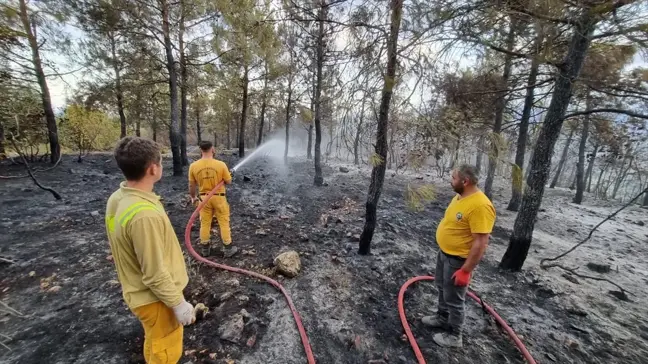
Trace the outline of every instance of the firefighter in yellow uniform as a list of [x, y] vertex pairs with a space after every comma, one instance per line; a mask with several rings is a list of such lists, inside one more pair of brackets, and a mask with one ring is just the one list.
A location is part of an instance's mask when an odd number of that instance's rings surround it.
[[183, 326], [191, 324], [195, 319], [192, 305], [184, 299], [183, 290], [189, 281], [183, 256], [178, 239], [158, 196], [152, 192], [154, 185], [162, 176], [161, 154], [158, 145], [151, 140], [135, 137], [126, 137], [119, 141], [115, 151], [115, 158], [126, 179], [108, 200], [106, 211], [106, 228], [112, 254], [125, 302], [142, 324], [145, 332], [144, 349], [144, 357], [147, 364], [175, 364], [181, 359], [183, 340]]
[[[230, 184], [232, 180], [231, 174], [225, 163], [214, 158], [214, 148], [212, 143], [208, 141], [201, 141], [200, 146], [202, 155], [200, 159], [192, 163], [190, 166], [188, 175], [189, 179], [189, 193], [193, 204], [198, 200], [198, 193], [201, 200], [222, 181], [225, 184]], [[200, 212], [201, 227], [200, 228], [200, 248], [202, 256], [209, 256], [211, 253], [211, 227], [213, 218], [216, 217], [220, 229], [220, 233], [223, 246], [221, 251], [226, 259], [237, 253], [238, 249], [232, 245], [230, 225], [230, 208], [226, 198], [225, 187], [223, 184], [209, 200], [205, 205]]]

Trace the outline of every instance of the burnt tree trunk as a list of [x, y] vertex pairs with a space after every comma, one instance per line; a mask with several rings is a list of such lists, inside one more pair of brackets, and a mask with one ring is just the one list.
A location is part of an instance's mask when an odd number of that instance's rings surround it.
[[593, 153], [591, 158], [588, 162], [587, 175], [587, 192], [591, 194], [591, 188], [593, 173], [594, 166], [597, 153], [598, 153], [599, 147], [598, 142], [594, 147]]
[[[513, 56], [510, 54], [505, 54], [504, 68], [501, 81], [501, 87], [502, 91], [497, 99], [494, 124], [493, 127], [493, 133], [496, 139], [500, 135], [502, 127], [504, 113], [506, 106], [509, 89], [509, 82], [512, 66]], [[490, 143], [487, 175], [484, 187], [484, 192], [488, 197], [492, 199], [492, 188], [497, 167], [500, 155], [500, 145], [492, 140]], [[510, 19], [509, 29], [506, 40], [506, 49], [512, 52], [515, 45], [515, 33], [517, 25], [513, 19]]]
[[178, 120], [178, 94], [177, 75], [173, 53], [173, 46], [171, 42], [169, 15], [169, 4], [167, 0], [161, 0], [162, 12], [162, 26], [166, 57], [166, 65], [169, 75], [170, 107], [170, 122], [169, 129], [171, 149], [173, 161], [173, 176], [183, 176], [183, 163], [180, 148], [180, 138]]
[[182, 163], [183, 167], [189, 164], [187, 153], [187, 107], [188, 102], [187, 98], [188, 88], [187, 81], [188, 83], [188, 73], [186, 59], [184, 39], [185, 25], [185, 8], [184, 1], [180, 0], [180, 5], [179, 36], [178, 40], [179, 44], [180, 85], [180, 104], [181, 102], [180, 111], [180, 148]]
[[246, 124], [247, 114], [249, 103], [248, 91], [249, 87], [249, 69], [247, 63], [244, 67], [244, 72], [242, 81], [243, 85], [243, 95], [241, 117], [238, 136], [238, 147], [239, 151], [238, 153], [240, 158], [245, 157], [245, 130]]
[[359, 164], [359, 146], [363, 123], [364, 122], [365, 104], [365, 100], [363, 97], [363, 102], [362, 102], [360, 118], [358, 126], [356, 130], [353, 147], [354, 159], [354, 164], [357, 165]]
[[5, 138], [4, 128], [2, 122], [0, 122], [0, 160], [4, 160], [6, 157]]
[[[629, 157], [624, 159], [624, 160], [621, 167], [620, 172], [615, 182], [612, 195], [612, 199], [616, 199], [617, 193], [631, 168], [633, 160], [632, 156]], [[624, 169], [623, 169], [625, 165], [625, 159], [628, 159], [628, 163], [624, 171]]]
[[369, 190], [366, 205], [366, 212], [364, 228], [360, 238], [358, 253], [362, 255], [370, 254], [371, 243], [375, 229], [377, 217], [376, 214], [378, 204], [382, 190], [386, 168], [386, 161], [388, 149], [387, 139], [389, 110], [391, 100], [395, 81], [397, 62], [397, 44], [402, 15], [403, 0], [390, 0], [391, 18], [389, 36], [387, 40], [387, 69], [384, 78], [384, 83], [379, 110], [375, 149], [375, 154]]
[[[582, 203], [585, 189], [585, 167], [586, 157], [585, 153], [587, 145], [590, 121], [590, 114], [585, 114], [583, 122], [579, 147], [577, 168], [576, 175], [576, 193], [573, 200], [573, 203], [580, 204]], [[586, 110], [590, 111], [592, 102], [589, 88], [586, 97]], [[589, 165], [588, 167], [588, 173], [589, 171]]]
[[316, 78], [314, 103], [315, 109], [315, 115], [314, 119], [315, 123], [315, 142], [314, 163], [315, 169], [314, 186], [323, 186], [323, 180], [321, 164], [321, 143], [322, 139], [321, 122], [321, 98], [323, 78], [324, 48], [324, 23], [327, 17], [327, 6], [324, 0], [320, 0], [320, 8], [318, 14], [318, 30], [316, 56]]
[[553, 189], [557, 185], [562, 173], [563, 168], [566, 161], [569, 150], [573, 137], [574, 129], [571, 129], [569, 133], [568, 137], [565, 143], [557, 169], [556, 173], [549, 187]]
[[256, 146], [258, 147], [262, 144], [265, 119], [265, 114], [267, 106], [267, 97], [268, 75], [269, 73], [268, 64], [266, 60], [265, 64], [264, 85], [263, 90], [261, 110], [260, 121]]
[[578, 76], [591, 41], [599, 17], [591, 9], [586, 9], [573, 27], [573, 31], [567, 54], [560, 68], [551, 100], [535, 149], [530, 165], [530, 171], [520, 208], [515, 221], [513, 230], [508, 247], [500, 263], [501, 268], [514, 271], [519, 271], [525, 262], [531, 242], [536, 219], [541, 203], [551, 164], [551, 157], [563, 123], [565, 113], [570, 101], [574, 81]]
[[284, 163], [287, 164], [288, 162], [289, 140], [290, 117], [291, 113], [292, 101], [292, 77], [290, 77], [288, 83], [288, 95], [286, 108], [285, 131], [285, 140], [284, 159]]
[[[195, 106], [196, 127], [197, 139], [197, 140], [199, 144], [202, 140], [201, 124], [200, 115], [200, 107]], [[214, 143], [216, 143], [216, 140], [214, 140]]]
[[231, 121], [228, 121], [227, 126], [227, 148], [228, 150], [231, 149]]
[[477, 173], [480, 174], [482, 169], [483, 153], [483, 136], [480, 136], [477, 141], [477, 151], [476, 162], [475, 166], [477, 170]]
[[108, 37], [110, 42], [111, 50], [111, 62], [115, 76], [115, 91], [118, 110], [120, 121], [120, 138], [124, 138], [127, 133], [127, 122], [124, 109], [123, 96], [123, 91], [121, 81], [121, 71], [117, 60], [116, 43], [116, 39], [114, 34], [112, 31], [108, 33]]
[[[539, 68], [539, 60], [537, 56], [532, 60], [531, 69], [527, 81], [527, 85], [525, 99], [522, 114], [520, 121], [515, 159], [515, 165], [512, 169], [512, 197], [506, 209], [510, 211], [518, 211], [522, 199], [523, 185], [524, 166], [530, 116], [533, 108], [535, 85]], [[537, 36], [535, 48], [538, 50], [542, 42], [542, 37]]]
[[50, 148], [50, 161], [53, 165], [59, 160], [60, 154], [60, 149], [56, 119], [52, 106], [51, 98], [45, 74], [42, 65], [42, 61], [40, 55], [40, 47], [38, 43], [36, 31], [37, 27], [31, 23], [31, 19], [28, 13], [26, 0], [19, 0], [20, 13], [20, 17], [23, 27], [24, 32], [28, 39], [32, 55], [33, 71], [40, 89], [41, 99], [48, 132], [48, 137]]

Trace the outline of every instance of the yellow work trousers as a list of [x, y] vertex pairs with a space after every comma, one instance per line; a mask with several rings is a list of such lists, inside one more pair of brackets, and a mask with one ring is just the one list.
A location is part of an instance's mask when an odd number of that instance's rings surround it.
[[[224, 245], [228, 245], [232, 242], [230, 226], [230, 207], [225, 196], [213, 195], [205, 205], [200, 212], [201, 225], [200, 232], [200, 238], [201, 244], [210, 244], [210, 239], [211, 227], [213, 218], [216, 217], [220, 230], [221, 239]], [[207, 196], [203, 196], [200, 198], [204, 198]]]
[[183, 350], [183, 327], [177, 320], [172, 310], [160, 301], [136, 308], [133, 311], [143, 325], [145, 336], [143, 352], [145, 360], [147, 364], [175, 364], [180, 360]]

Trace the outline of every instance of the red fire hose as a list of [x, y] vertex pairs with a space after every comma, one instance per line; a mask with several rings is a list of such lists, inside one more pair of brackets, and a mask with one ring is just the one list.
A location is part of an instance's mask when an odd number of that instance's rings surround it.
[[[401, 288], [398, 297], [398, 307], [400, 319], [406, 334], [415, 354], [419, 364], [425, 364], [426, 362], [412, 333], [406, 317], [403, 304], [405, 292], [410, 285], [418, 281], [427, 280], [434, 280], [435, 278], [431, 276], [419, 276], [409, 279]], [[483, 306], [488, 313], [503, 327], [520, 351], [529, 364], [536, 364], [536, 362], [531, 355], [522, 342], [509, 325], [495, 312], [493, 308], [486, 304], [478, 297], [474, 293], [469, 291], [468, 296]]]
[[197, 260], [213, 267], [229, 271], [254, 277], [266, 281], [278, 289], [284, 296], [292, 313], [297, 325], [309, 364], [315, 364], [315, 359], [305, 330], [302, 324], [301, 318], [288, 294], [281, 284], [274, 280], [268, 277], [258, 273], [221, 264], [216, 263], [201, 256], [193, 249], [191, 242], [191, 229], [200, 211], [206, 203], [223, 184], [222, 181], [202, 200], [191, 216], [187, 224], [185, 231], [185, 244], [190, 254]]
[[[197, 260], [210, 266], [229, 271], [254, 277], [266, 281], [275, 287], [284, 295], [295, 320], [305, 351], [307, 358], [309, 364], [315, 364], [315, 359], [305, 330], [302, 323], [300, 316], [287, 292], [280, 283], [268, 277], [258, 273], [217, 263], [209, 260], [199, 255], [194, 249], [191, 243], [191, 229], [200, 211], [208, 201], [223, 184], [222, 181], [203, 199], [192, 214], [187, 224], [185, 231], [185, 244], [190, 254]], [[417, 358], [419, 364], [427, 364], [412, 333], [406, 317], [403, 304], [405, 292], [410, 285], [415, 282], [425, 280], [434, 280], [433, 276], [419, 276], [409, 279], [401, 288], [398, 297], [398, 308], [399, 314], [404, 330]], [[537, 364], [522, 342], [508, 324], [488, 305], [484, 303], [473, 292], [468, 292], [468, 296], [475, 300], [485, 308], [505, 330], [514, 342], [525, 358], [531, 364]]]

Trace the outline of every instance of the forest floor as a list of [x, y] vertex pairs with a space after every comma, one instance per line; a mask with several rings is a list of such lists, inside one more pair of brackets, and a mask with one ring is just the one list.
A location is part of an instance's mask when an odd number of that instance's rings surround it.
[[[448, 182], [424, 174], [395, 175], [388, 171], [378, 214], [379, 221], [370, 256], [357, 256], [357, 236], [361, 233], [370, 170], [349, 165], [350, 173], [339, 172], [339, 161], [323, 168], [327, 187], [313, 188], [313, 167], [310, 161], [295, 158], [285, 167], [262, 158], [241, 167], [228, 191], [234, 242], [244, 251], [231, 259], [217, 261], [274, 276], [285, 286], [301, 315], [318, 363], [416, 363], [413, 353], [404, 337], [395, 302], [400, 286], [410, 277], [433, 273], [437, 248], [434, 240], [436, 226], [453, 194]], [[11, 315], [0, 305], [0, 310], [0, 363], [142, 363], [142, 328], [123, 303], [104, 229], [103, 217], [106, 200], [123, 178], [110, 155], [96, 154], [79, 164], [70, 155], [55, 169], [37, 175], [41, 182], [64, 195], [60, 202], [25, 179], [0, 180], [0, 256], [16, 261], [12, 264], [0, 263], [0, 300], [22, 314]], [[581, 206], [571, 204], [571, 190], [547, 190], [527, 262], [522, 273], [502, 273], [496, 266], [505, 250], [515, 215], [505, 210], [510, 190], [504, 183], [494, 192], [498, 218], [492, 242], [470, 285], [511, 325], [539, 363], [648, 363], [648, 243], [648, 210], [632, 206], [601, 227], [589, 242], [565, 258], [563, 263], [584, 273], [609, 278], [631, 292], [630, 301], [622, 301], [607, 292], [616, 289], [607, 283], [576, 278], [558, 269], [541, 270], [538, 260], [556, 255], [585, 237], [595, 224], [617, 208], [619, 204], [589, 199]], [[182, 363], [294, 364], [306, 362], [298, 332], [283, 297], [272, 286], [257, 280], [197, 264], [187, 257], [191, 281], [184, 294], [192, 303], [203, 302], [211, 309], [206, 318], [186, 328]], [[468, 302], [463, 349], [450, 350], [437, 347], [432, 340], [433, 332], [420, 324], [421, 316], [435, 312], [436, 290], [432, 282], [421, 282], [410, 288], [405, 298], [407, 316], [428, 363], [524, 363], [520, 354], [502, 330], [473, 301]], [[182, 204], [187, 195], [186, 178], [173, 178], [169, 164], [157, 189], [180, 239], [191, 211]], [[421, 212], [408, 210], [405, 197], [407, 184], [435, 183], [438, 197]], [[277, 276], [273, 269], [273, 257], [290, 249], [301, 253], [302, 272], [294, 279]], [[0, 175], [23, 174], [21, 167], [2, 162]], [[601, 274], [589, 271], [587, 263], [610, 264], [611, 272]], [[229, 341], [218, 337], [224, 328], [235, 330]], [[236, 157], [223, 157], [231, 167]]]

